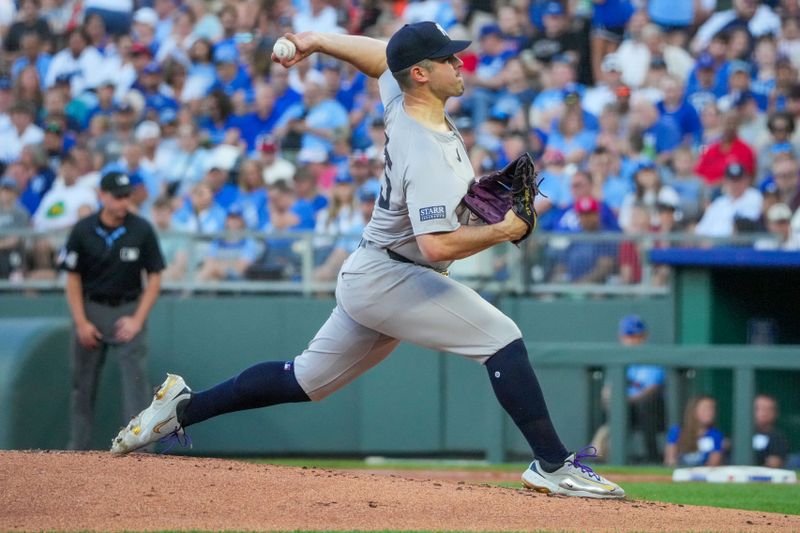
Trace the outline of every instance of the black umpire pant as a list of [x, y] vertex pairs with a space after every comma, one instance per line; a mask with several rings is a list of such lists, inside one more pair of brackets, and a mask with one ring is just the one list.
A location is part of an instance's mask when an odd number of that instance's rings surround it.
[[138, 305], [137, 301], [128, 302], [115, 306], [85, 300], [84, 307], [87, 318], [101, 333], [103, 337], [95, 349], [88, 349], [80, 344], [74, 332], [72, 356], [71, 424], [69, 450], [90, 450], [99, 377], [109, 348], [118, 359], [121, 378], [123, 415], [122, 425], [126, 425], [129, 419], [146, 406], [150, 395], [150, 389], [147, 377], [146, 361], [145, 326], [130, 342], [120, 343], [115, 340], [115, 323], [120, 317], [133, 315]]

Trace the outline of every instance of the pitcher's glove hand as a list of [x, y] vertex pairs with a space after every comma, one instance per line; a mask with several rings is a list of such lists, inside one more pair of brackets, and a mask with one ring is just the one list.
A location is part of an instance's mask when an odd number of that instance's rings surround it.
[[537, 220], [537, 214], [534, 208], [534, 202], [536, 195], [542, 194], [539, 189], [539, 183], [531, 154], [524, 153], [502, 169], [483, 176], [472, 183], [463, 199], [464, 203], [471, 212], [488, 224], [495, 224], [503, 220], [509, 208], [528, 225], [528, 230], [522, 238], [513, 242], [517, 245], [528, 237], [535, 228]]

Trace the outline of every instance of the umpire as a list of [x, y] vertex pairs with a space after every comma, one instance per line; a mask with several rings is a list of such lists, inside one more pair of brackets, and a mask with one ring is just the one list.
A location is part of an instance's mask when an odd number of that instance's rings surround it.
[[[164, 261], [155, 232], [147, 220], [129, 212], [132, 187], [129, 175], [112, 170], [101, 177], [99, 197], [103, 206], [100, 211], [79, 221], [69, 235], [62, 257], [62, 266], [67, 270], [66, 297], [75, 326], [72, 360], [71, 425], [70, 450], [86, 450], [90, 445], [99, 375], [109, 347], [113, 346], [120, 364], [124, 414], [128, 415], [137, 412], [141, 405], [147, 402], [149, 390], [146, 368], [145, 326], [147, 317], [159, 294]], [[143, 291], [143, 270], [147, 276], [147, 284]]]

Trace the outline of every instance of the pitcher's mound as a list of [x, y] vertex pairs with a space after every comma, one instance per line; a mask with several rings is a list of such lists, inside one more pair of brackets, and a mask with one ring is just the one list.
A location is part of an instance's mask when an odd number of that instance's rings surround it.
[[0, 452], [0, 531], [56, 530], [61, 531], [228, 530], [276, 531], [319, 530], [605, 531], [800, 531], [800, 516], [633, 501], [590, 500], [548, 496], [525, 490], [472, 484], [461, 481], [407, 479], [400, 474], [389, 476], [359, 472], [249, 464], [230, 460], [136, 454], [116, 458], [107, 453], [47, 452]]

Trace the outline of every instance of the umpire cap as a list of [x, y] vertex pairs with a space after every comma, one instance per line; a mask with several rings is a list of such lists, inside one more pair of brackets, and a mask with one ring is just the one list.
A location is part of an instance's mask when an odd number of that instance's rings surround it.
[[425, 59], [439, 59], [448, 57], [465, 49], [472, 43], [467, 40], [452, 40], [446, 32], [438, 23], [427, 21], [410, 24], [406, 24], [392, 36], [388, 43], [386, 52], [388, 65], [393, 74], [406, 69]]
[[114, 197], [123, 197], [130, 194], [133, 188], [133, 185], [129, 176], [123, 172], [112, 170], [105, 173], [102, 177], [100, 183], [100, 190], [111, 193]]

